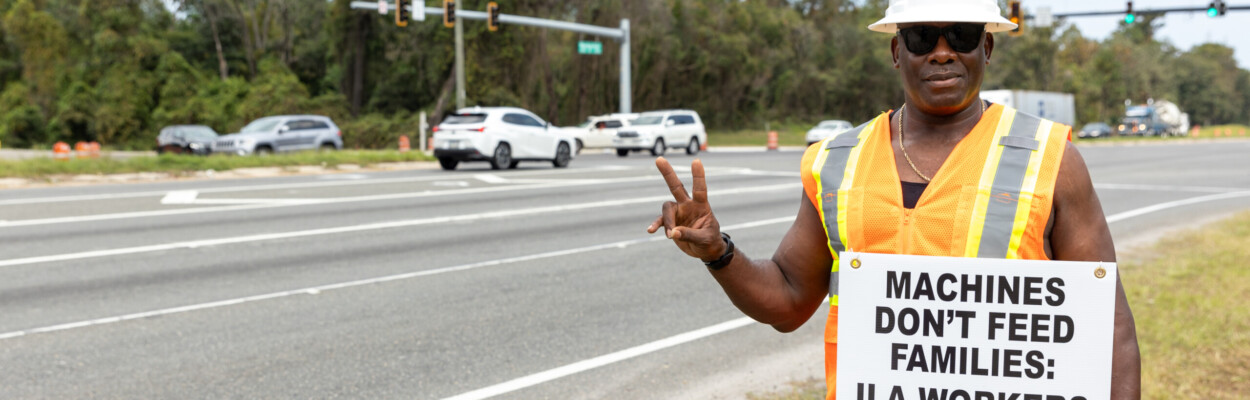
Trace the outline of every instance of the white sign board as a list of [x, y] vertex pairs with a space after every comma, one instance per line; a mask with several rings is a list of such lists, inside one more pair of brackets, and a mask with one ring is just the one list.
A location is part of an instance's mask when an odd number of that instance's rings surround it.
[[1090, 400], [1110, 398], [1110, 388], [1117, 267], [1113, 263], [1016, 260], [889, 255], [844, 252], [840, 257], [837, 371], [837, 398], [845, 400], [908, 400], [917, 399], [968, 400], [997, 399], [1040, 400]]

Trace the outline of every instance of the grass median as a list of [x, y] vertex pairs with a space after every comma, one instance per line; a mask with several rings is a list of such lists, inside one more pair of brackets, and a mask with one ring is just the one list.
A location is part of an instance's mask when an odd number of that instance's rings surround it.
[[339, 151], [286, 153], [267, 156], [234, 156], [222, 155], [204, 156], [174, 155], [146, 156], [117, 159], [108, 157], [61, 160], [49, 158], [39, 158], [20, 160], [0, 160], [0, 178], [21, 178], [39, 180], [54, 176], [75, 175], [99, 175], [150, 172], [167, 173], [177, 176], [186, 175], [205, 170], [224, 171], [243, 168], [311, 166], [322, 166], [331, 168], [346, 164], [366, 166], [374, 164], [399, 162], [430, 161], [434, 159], [417, 151], [404, 152], [392, 151], [352, 151]]
[[[1250, 282], [1250, 220], [1250, 212], [1200, 229], [1173, 236], [1147, 248], [1139, 249], [1119, 264], [1121, 277], [1135, 318], [1142, 362], [1142, 386], [1144, 399], [1250, 399]], [[750, 393], [746, 397], [752, 400], [791, 400], [824, 399], [825, 384], [820, 379], [802, 382], [791, 382], [786, 390], [768, 393]]]

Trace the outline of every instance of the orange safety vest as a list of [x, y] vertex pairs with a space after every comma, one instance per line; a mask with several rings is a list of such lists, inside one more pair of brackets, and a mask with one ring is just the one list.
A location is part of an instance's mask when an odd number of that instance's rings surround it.
[[914, 209], [904, 209], [887, 112], [865, 124], [812, 145], [803, 156], [801, 176], [807, 197], [818, 210], [824, 224], [833, 261], [830, 283], [830, 307], [825, 336], [828, 400], [836, 397], [838, 297], [837, 290], [839, 252], [848, 249], [860, 252], [896, 254], [1047, 260], [1044, 244], [1059, 166], [1072, 128], [1026, 114], [1001, 105], [991, 105], [971, 132], [960, 141], [925, 189]]

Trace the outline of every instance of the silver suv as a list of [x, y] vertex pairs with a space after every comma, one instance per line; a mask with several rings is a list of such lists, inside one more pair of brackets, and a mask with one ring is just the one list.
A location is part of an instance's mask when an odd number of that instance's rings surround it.
[[312, 115], [285, 115], [260, 118], [248, 124], [238, 133], [222, 136], [213, 142], [212, 152], [242, 155], [256, 154], [263, 155], [281, 152], [316, 149], [327, 150], [340, 150], [343, 146], [340, 128], [328, 117]]

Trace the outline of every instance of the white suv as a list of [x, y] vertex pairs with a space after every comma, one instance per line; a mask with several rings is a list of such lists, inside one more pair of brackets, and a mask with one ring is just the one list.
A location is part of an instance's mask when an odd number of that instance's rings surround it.
[[214, 141], [211, 146], [213, 153], [245, 155], [253, 154], [264, 155], [280, 152], [317, 149], [326, 150], [341, 150], [343, 146], [341, 130], [329, 117], [315, 115], [285, 115], [260, 118], [243, 127], [239, 133], [221, 136]]
[[614, 141], [618, 156], [625, 157], [632, 151], [648, 150], [653, 156], [663, 155], [668, 148], [679, 149], [683, 147], [688, 155], [696, 155], [707, 140], [704, 126], [697, 112], [689, 110], [663, 110], [643, 113], [626, 128], [620, 129]]
[[454, 170], [459, 163], [465, 161], [488, 161], [493, 169], [515, 168], [520, 161], [548, 161], [558, 168], [566, 167], [572, 158], [575, 139], [570, 135], [544, 121], [533, 113], [523, 109], [507, 107], [476, 107], [461, 109], [446, 118], [434, 130], [434, 155], [444, 170]]

